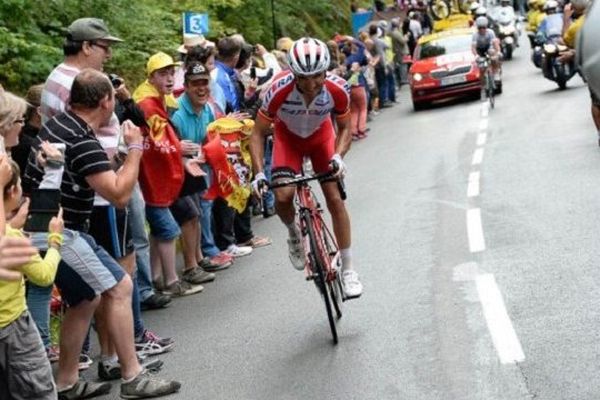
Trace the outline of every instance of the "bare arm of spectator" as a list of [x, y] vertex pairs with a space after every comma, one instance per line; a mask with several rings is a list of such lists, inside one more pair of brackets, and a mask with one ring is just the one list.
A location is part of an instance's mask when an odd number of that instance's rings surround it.
[[88, 183], [99, 195], [119, 208], [124, 208], [129, 201], [134, 186], [138, 179], [139, 165], [142, 156], [143, 148], [143, 138], [140, 129], [128, 120], [123, 125], [123, 136], [129, 151], [122, 168], [117, 172], [111, 171], [107, 171], [87, 176], [86, 179]]

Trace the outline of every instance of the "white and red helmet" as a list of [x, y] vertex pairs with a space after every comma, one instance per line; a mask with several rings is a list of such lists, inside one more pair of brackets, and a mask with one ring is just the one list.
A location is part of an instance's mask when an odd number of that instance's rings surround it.
[[290, 69], [295, 75], [306, 76], [314, 75], [326, 71], [330, 64], [330, 56], [328, 48], [322, 41], [313, 38], [303, 37], [293, 43], [292, 47], [288, 50], [288, 61]]

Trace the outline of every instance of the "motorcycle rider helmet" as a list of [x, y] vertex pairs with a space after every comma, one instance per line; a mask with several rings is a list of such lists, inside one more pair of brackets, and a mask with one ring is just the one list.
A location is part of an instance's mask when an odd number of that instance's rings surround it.
[[556, 10], [558, 7], [558, 2], [554, 0], [548, 0], [544, 5], [543, 10], [547, 12], [552, 11], [556, 11]]
[[287, 55], [289, 67], [295, 75], [304, 76], [309, 76], [318, 74], [328, 70], [330, 63], [330, 54], [326, 44], [317, 39], [304, 37], [294, 42]]
[[600, 7], [596, 2], [592, 7], [588, 13], [585, 21], [579, 32], [576, 46], [577, 54], [576, 62], [581, 72], [587, 81], [590, 88], [596, 96], [600, 96], [600, 70], [597, 65], [600, 65], [600, 41], [596, 38], [600, 37]]
[[470, 12], [472, 13], [476, 12], [477, 9], [481, 7], [479, 3], [477, 2], [473, 2], [470, 6]]
[[487, 28], [489, 24], [487, 17], [483, 16], [476, 18], [475, 24], [478, 29], [481, 28]]
[[485, 17], [487, 14], [487, 9], [485, 7], [481, 6], [475, 12], [475, 16], [478, 17]]

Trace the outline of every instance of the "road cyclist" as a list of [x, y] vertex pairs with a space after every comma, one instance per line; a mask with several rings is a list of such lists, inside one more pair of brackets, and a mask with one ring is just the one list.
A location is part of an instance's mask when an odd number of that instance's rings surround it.
[[[330, 63], [330, 56], [327, 46], [317, 39], [305, 37], [295, 41], [287, 55], [290, 70], [282, 72], [275, 77], [263, 100], [251, 139], [250, 148], [255, 176], [253, 182], [254, 192], [259, 192], [268, 183], [263, 171], [264, 159], [264, 142], [273, 124], [274, 130], [274, 139], [272, 181], [295, 178], [301, 172], [304, 156], [311, 159], [314, 172], [319, 174], [336, 169], [335, 180], [320, 182], [333, 223], [333, 229], [340, 251], [342, 263], [342, 284], [346, 298], [358, 298], [362, 293], [363, 287], [352, 265], [350, 217], [341, 196], [336, 180], [343, 177], [346, 167], [342, 158], [348, 150], [351, 142], [350, 125], [350, 108], [349, 87], [345, 80], [326, 72]], [[294, 204], [295, 186], [275, 188], [276, 208], [277, 214], [288, 229], [289, 257], [295, 269], [305, 270], [305, 254]], [[337, 132], [331, 115], [335, 117]]]

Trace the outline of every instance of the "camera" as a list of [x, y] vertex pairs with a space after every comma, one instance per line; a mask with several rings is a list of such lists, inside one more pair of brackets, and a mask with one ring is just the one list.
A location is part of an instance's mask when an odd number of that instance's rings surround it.
[[115, 74], [107, 74], [110, 80], [113, 87], [113, 88], [117, 89], [118, 88], [122, 85], [124, 81], [122, 78]]

